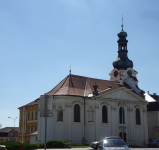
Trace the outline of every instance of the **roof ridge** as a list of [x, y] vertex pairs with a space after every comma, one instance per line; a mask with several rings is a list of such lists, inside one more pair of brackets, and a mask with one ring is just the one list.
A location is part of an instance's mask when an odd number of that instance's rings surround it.
[[114, 82], [114, 81], [102, 79], [93, 78], [84, 76], [81, 76], [72, 74], [70, 75], [77, 76], [85, 78], [93, 79], [98, 80], [102, 80], [107, 81]]
[[85, 96], [87, 84], [87, 79], [86, 77], [85, 85], [84, 94], [84, 98]]
[[69, 95], [70, 83], [71, 82], [74, 92], [75, 93], [76, 93], [74, 89], [74, 86], [72, 80], [71, 74], [69, 74], [69, 79], [68, 92], [67, 92]]

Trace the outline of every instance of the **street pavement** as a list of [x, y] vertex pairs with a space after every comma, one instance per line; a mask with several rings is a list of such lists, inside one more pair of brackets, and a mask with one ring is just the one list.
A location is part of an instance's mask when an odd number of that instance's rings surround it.
[[[45, 149], [48, 150], [94, 150], [91, 148], [73, 148], [67, 149], [68, 148], [59, 149], [61, 148], [57, 149]], [[159, 148], [129, 148], [132, 150], [159, 150]], [[35, 149], [38, 150], [45, 150], [43, 149]]]

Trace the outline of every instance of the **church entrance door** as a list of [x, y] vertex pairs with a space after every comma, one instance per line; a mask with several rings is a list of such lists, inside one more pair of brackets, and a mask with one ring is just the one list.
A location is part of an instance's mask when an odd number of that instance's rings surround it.
[[[124, 135], [123, 139], [126, 143], [126, 133], [124, 131]], [[119, 135], [122, 139], [122, 132], [120, 132]]]

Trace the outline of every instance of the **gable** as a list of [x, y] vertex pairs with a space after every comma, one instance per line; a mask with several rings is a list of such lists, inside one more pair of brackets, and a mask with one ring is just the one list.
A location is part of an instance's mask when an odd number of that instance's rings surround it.
[[138, 95], [132, 91], [124, 87], [122, 87], [111, 91], [98, 96], [97, 96], [98, 98], [107, 99], [121, 100], [134, 102], [138, 102], [147, 103], [147, 101], [142, 98]]

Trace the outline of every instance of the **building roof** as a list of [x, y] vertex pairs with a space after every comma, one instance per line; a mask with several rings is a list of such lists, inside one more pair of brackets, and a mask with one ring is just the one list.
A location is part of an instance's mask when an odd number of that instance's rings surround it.
[[19, 132], [19, 127], [5, 127], [0, 129], [0, 133], [7, 133], [12, 130], [14, 130], [18, 132]]
[[30, 134], [31, 135], [37, 135], [38, 133], [38, 131], [36, 131]]
[[[118, 81], [114, 81], [98, 79], [81, 76], [70, 74], [64, 78], [61, 82], [50, 91], [47, 93], [44, 94], [49, 95], [64, 95], [81, 96], [86, 96], [86, 97], [93, 93], [94, 90], [93, 85], [96, 83], [98, 86], [97, 90], [99, 94], [104, 94], [102, 93], [108, 92], [121, 87]], [[131, 88], [126, 84], [122, 85], [129, 89]]]
[[155, 93], [152, 95], [153, 94], [149, 94], [154, 100], [159, 101], [159, 95], [155, 95], [157, 94]]
[[23, 106], [27, 107], [28, 106], [37, 105], [39, 104], [35, 101], [38, 99], [35, 100], [31, 102], [18, 108], [18, 109], [23, 107]]

